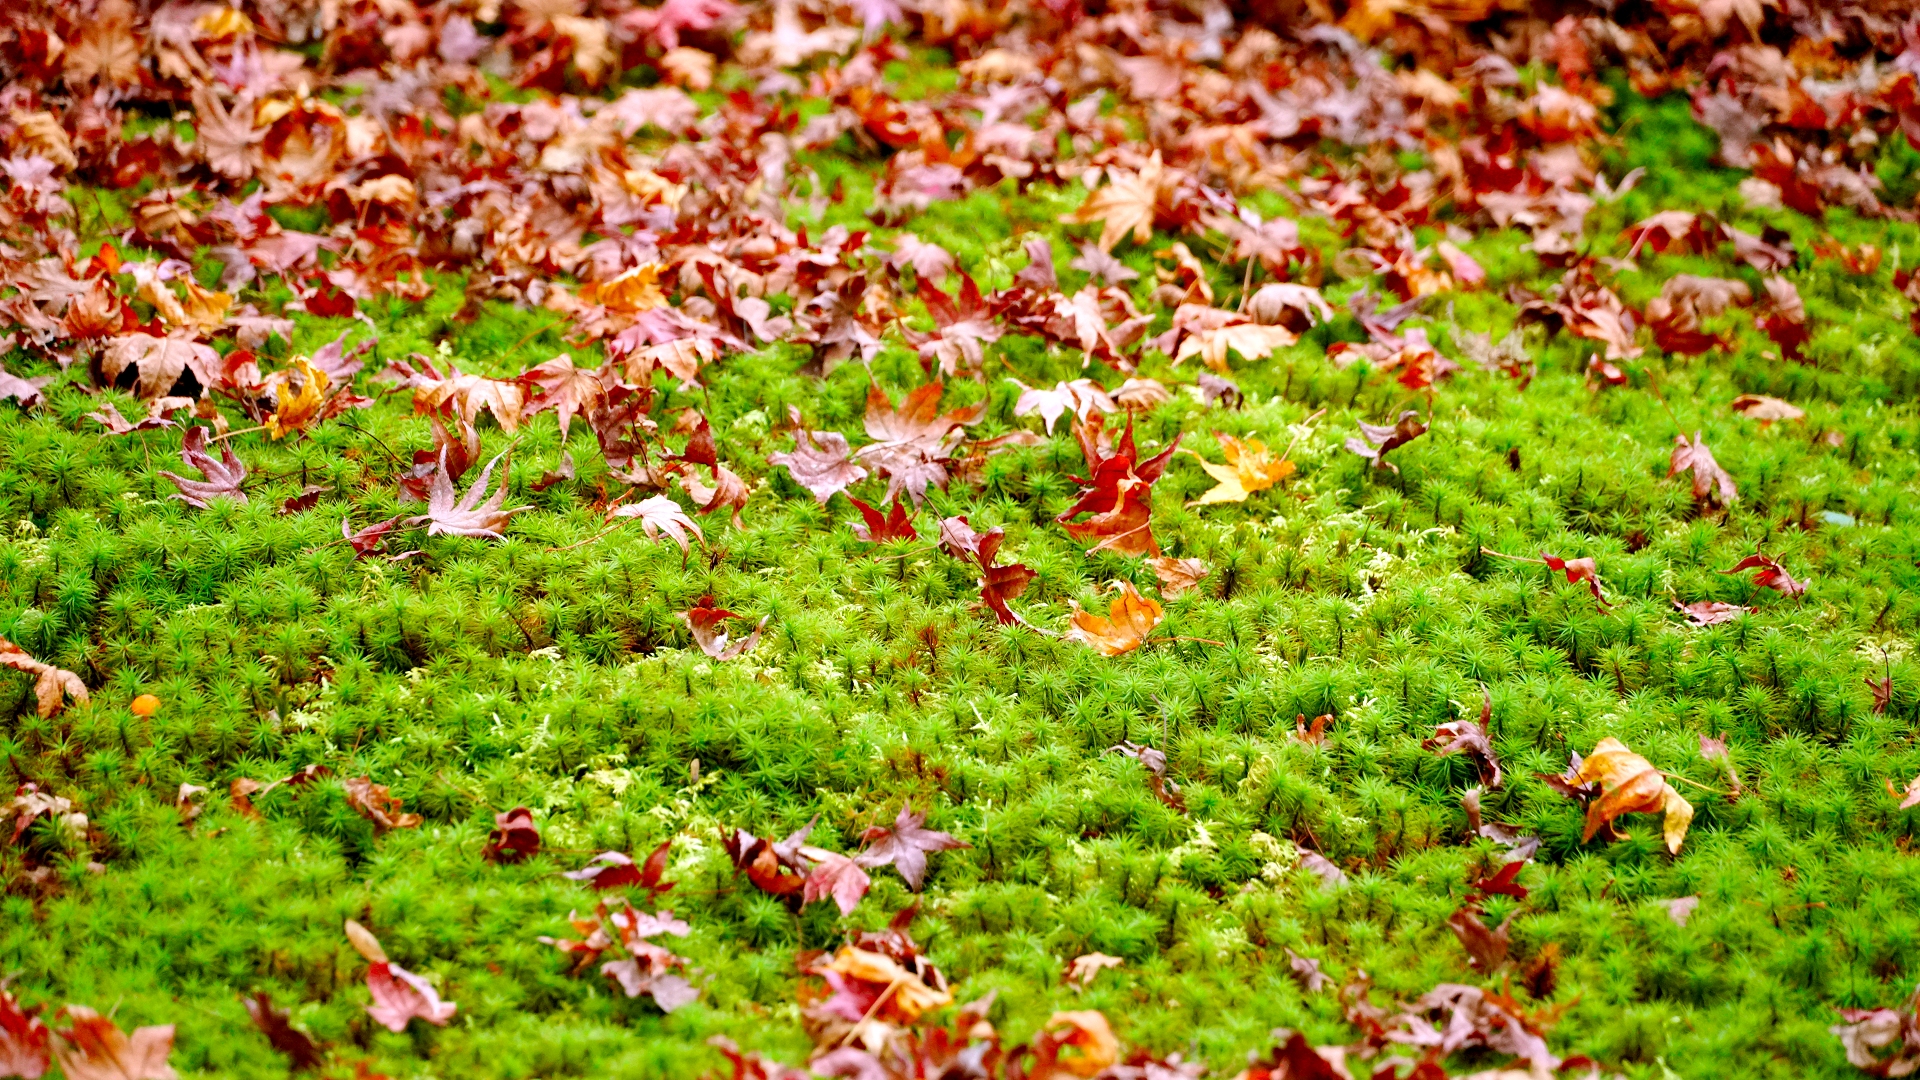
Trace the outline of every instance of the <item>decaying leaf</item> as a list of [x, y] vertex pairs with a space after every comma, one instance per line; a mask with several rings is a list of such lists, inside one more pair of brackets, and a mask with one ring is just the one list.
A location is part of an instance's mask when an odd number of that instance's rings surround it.
[[740, 617], [733, 612], [714, 606], [713, 597], [704, 595], [695, 606], [679, 614], [679, 618], [688, 626], [699, 648], [710, 658], [720, 661], [731, 660], [752, 649], [758, 642], [769, 616], [763, 616], [746, 637], [730, 642], [728, 634], [720, 628], [724, 621]]
[[348, 803], [357, 812], [372, 821], [379, 830], [419, 827], [423, 819], [420, 814], [401, 811], [402, 800], [391, 795], [388, 785], [374, 784], [368, 776], [346, 779], [343, 785]]
[[892, 864], [913, 891], [920, 891], [925, 872], [927, 855], [939, 851], [972, 847], [947, 833], [924, 828], [926, 813], [913, 814], [910, 803], [903, 806], [891, 827], [872, 826], [865, 830], [861, 837], [868, 845], [855, 860], [867, 869]]
[[87, 687], [76, 673], [37, 660], [5, 637], [0, 637], [0, 665], [35, 676], [35, 692], [38, 715], [44, 718], [56, 715], [64, 708], [64, 700], [68, 697], [79, 703], [86, 703], [89, 699]]
[[1483, 705], [1478, 722], [1463, 719], [1437, 725], [1434, 736], [1421, 743], [1423, 748], [1436, 750], [1443, 756], [1464, 752], [1475, 762], [1483, 785], [1489, 789], [1498, 789], [1503, 781], [1503, 772], [1487, 731], [1491, 716], [1491, 694], [1483, 687]]
[[1425, 433], [1429, 426], [1419, 419], [1419, 414], [1411, 409], [1401, 412], [1393, 426], [1372, 425], [1360, 422], [1361, 437], [1346, 439], [1345, 449], [1372, 462], [1375, 468], [1387, 468], [1399, 473], [1397, 465], [1386, 460], [1386, 454]]
[[637, 518], [649, 539], [657, 539], [664, 534], [678, 544], [684, 553], [690, 550], [687, 534], [690, 532], [704, 543], [704, 536], [696, 523], [688, 517], [678, 503], [664, 495], [656, 495], [635, 503], [625, 504], [614, 509], [612, 516], [618, 518]]
[[1797, 597], [1806, 593], [1807, 583], [1797, 580], [1776, 560], [1757, 550], [1754, 554], [1746, 557], [1733, 567], [1720, 573], [1735, 574], [1751, 569], [1755, 571], [1752, 581], [1758, 587], [1771, 589], [1786, 596]]
[[288, 1013], [275, 1007], [267, 993], [261, 991], [243, 999], [243, 1004], [255, 1025], [275, 1049], [287, 1056], [291, 1070], [295, 1072], [311, 1071], [320, 1068], [325, 1059], [324, 1053], [311, 1037], [293, 1026]]
[[1205, 563], [1198, 558], [1176, 558], [1169, 555], [1147, 560], [1148, 566], [1153, 569], [1161, 584], [1162, 595], [1168, 599], [1176, 598], [1196, 587], [1210, 572]]
[[1645, 758], [1633, 753], [1615, 738], [1601, 739], [1574, 777], [1577, 783], [1599, 785], [1600, 795], [1588, 804], [1583, 840], [1588, 842], [1603, 825], [1611, 830], [1616, 819], [1626, 813], [1664, 813], [1663, 835], [1668, 851], [1677, 854], [1693, 818], [1693, 808]]
[[1083, 989], [1091, 985], [1094, 979], [1101, 970], [1120, 967], [1124, 962], [1121, 958], [1096, 952], [1075, 956], [1069, 963], [1064, 978], [1066, 983]]
[[1672, 453], [1668, 477], [1672, 477], [1682, 472], [1691, 472], [1693, 493], [1696, 504], [1709, 509], [1724, 509], [1738, 500], [1737, 488], [1731, 476], [1717, 462], [1697, 431], [1690, 442], [1685, 435], [1676, 436], [1676, 446]]
[[541, 837], [535, 824], [531, 810], [526, 807], [518, 807], [496, 815], [496, 824], [483, 851], [483, 856], [491, 861], [503, 863], [517, 863], [538, 854], [541, 846]]
[[51, 1032], [38, 1016], [39, 1006], [23, 1008], [10, 990], [0, 985], [0, 1075], [21, 1077], [27, 1080], [36, 1080], [45, 1074], [50, 1066], [52, 1053]]
[[177, 1080], [177, 1074], [168, 1063], [173, 1044], [175, 1030], [173, 1025], [139, 1027], [129, 1037], [111, 1020], [84, 1006], [68, 1005], [59, 1012], [69, 1026], [54, 1031], [53, 1054], [69, 1080]]
[[186, 464], [202, 473], [204, 480], [194, 481], [163, 470], [158, 473], [174, 483], [180, 492], [172, 497], [204, 510], [213, 498], [229, 498], [241, 504], [248, 502], [242, 487], [248, 476], [247, 468], [237, 459], [229, 445], [221, 445], [221, 458], [218, 462], [205, 452], [210, 438], [206, 427], [195, 426], [187, 429], [183, 439], [181, 455]]

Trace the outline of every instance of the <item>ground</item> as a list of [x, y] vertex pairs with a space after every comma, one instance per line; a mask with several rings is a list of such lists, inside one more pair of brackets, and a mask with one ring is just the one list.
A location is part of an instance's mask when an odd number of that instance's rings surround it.
[[[175, 499], [179, 429], [107, 437], [86, 414], [135, 397], [18, 350], [7, 370], [53, 377], [38, 408], [0, 407], [0, 637], [82, 677], [92, 700], [38, 716], [31, 677], [0, 674], [0, 770], [74, 802], [85, 831], [42, 817], [0, 853], [0, 968], [24, 1002], [112, 1008], [119, 1024], [176, 1024], [173, 1066], [190, 1077], [277, 1076], [286, 1061], [250, 1024], [241, 995], [266, 990], [334, 1059], [394, 1076], [677, 1077], [724, 1069], [713, 1034], [793, 1064], [808, 1058], [797, 959], [919, 904], [910, 932], [966, 1002], [991, 992], [1002, 1037], [1027, 1040], [1058, 1010], [1102, 1010], [1126, 1047], [1183, 1054], [1230, 1076], [1281, 1027], [1328, 1045], [1356, 1038], [1337, 992], [1306, 990], [1290, 957], [1315, 958], [1338, 986], [1368, 976], [1382, 999], [1472, 982], [1561, 1010], [1547, 1041], [1629, 1077], [1849, 1076], [1834, 1010], [1898, 1004], [1920, 970], [1920, 864], [1909, 851], [1917, 816], [1894, 796], [1919, 770], [1920, 677], [1909, 651], [1919, 612], [1920, 343], [1888, 267], [1862, 275], [1811, 255], [1821, 240], [1920, 252], [1920, 229], [1893, 219], [1748, 206], [1680, 92], [1645, 99], [1622, 85], [1606, 110], [1602, 173], [1646, 177], [1587, 220], [1591, 256], [1627, 257], [1634, 222], [1675, 209], [1789, 234], [1812, 337], [1795, 363], [1736, 311], [1726, 349], [1634, 357], [1621, 387], [1589, 374], [1592, 339], [1530, 331], [1528, 384], [1465, 360], [1465, 334], [1506, 335], [1521, 314], [1507, 286], [1546, 293], [1563, 271], [1536, 258], [1522, 228], [1484, 228], [1461, 245], [1496, 285], [1434, 299], [1422, 310], [1434, 343], [1466, 368], [1426, 391], [1327, 353], [1368, 336], [1344, 306], [1366, 283], [1329, 274], [1322, 289], [1340, 312], [1264, 358], [1231, 357], [1238, 408], [1183, 392], [1200, 365], [1144, 350], [1138, 372], [1175, 390], [1132, 420], [1144, 456], [1181, 442], [1151, 498], [1159, 548], [1209, 567], [1143, 648], [1110, 657], [1064, 635], [1075, 606], [1105, 613], [1117, 580], [1163, 595], [1143, 558], [1089, 548], [1056, 525], [1086, 465], [1069, 428], [1014, 414], [1020, 386], [1126, 376], [1030, 336], [990, 345], [981, 377], [948, 380], [948, 403], [985, 403], [969, 438], [1035, 433], [926, 497], [915, 540], [862, 543], [843, 495], [821, 505], [769, 456], [793, 448], [791, 407], [815, 430], [857, 432], [872, 382], [895, 397], [928, 380], [912, 346], [891, 332], [871, 361], [811, 375], [806, 344], [761, 344], [708, 364], [695, 387], [661, 376], [655, 416], [697, 407], [750, 495], [738, 525], [712, 513], [688, 550], [604, 514], [619, 493], [585, 423], [479, 424], [482, 462], [503, 451], [514, 515], [500, 540], [410, 533], [408, 559], [358, 558], [341, 531], [414, 512], [391, 483], [412, 451], [435, 445], [431, 419], [372, 375], [415, 352], [502, 380], [560, 354], [600, 362], [551, 312], [499, 299], [471, 302], [463, 275], [435, 270], [425, 300], [368, 297], [353, 318], [294, 314], [293, 336], [262, 355], [310, 355], [341, 334], [373, 344], [359, 388], [376, 402], [293, 437], [234, 436], [252, 479], [245, 503]], [[846, 199], [795, 212], [794, 225], [866, 227], [883, 250], [905, 231], [948, 249], [984, 291], [1009, 288], [1038, 237], [1063, 269], [1098, 226], [1059, 222], [1088, 196], [1079, 184], [998, 184], [878, 226], [865, 212], [874, 159], [846, 147], [807, 159]], [[696, 1002], [666, 1015], [542, 944], [597, 900], [570, 872], [603, 850], [643, 857], [663, 841]], [[933, 854], [921, 893], [884, 868], [851, 915], [762, 893], [737, 871], [723, 844], [735, 828], [779, 838], [818, 818], [808, 843], [848, 854], [906, 804], [969, 846]], [[1696, 813], [1677, 855], [1644, 813], [1583, 841], [1584, 807], [1546, 782], [1610, 736], [1673, 776]], [[1505, 777], [1479, 797], [1482, 816], [1540, 841], [1514, 895], [1478, 900], [1486, 927], [1510, 917], [1510, 962], [1478, 971], [1449, 921], [1507, 850], [1470, 829], [1462, 795], [1486, 782], [1473, 756], [1426, 747], [1440, 725], [1482, 716]], [[391, 1033], [370, 1022], [348, 918], [460, 1008], [452, 1024]], [[981, 606], [975, 569], [937, 546], [943, 517], [1006, 529], [1001, 559], [1036, 572], [1006, 625]], [[1225, 434], [1290, 449], [1295, 475], [1238, 503], [1198, 505]], [[1764, 282], [1746, 263], [1641, 250], [1613, 286], [1639, 308], [1678, 272]], [[702, 652], [679, 616], [705, 596], [765, 628], [754, 649], [724, 662]], [[1702, 437], [1739, 489], [1730, 506], [1704, 504], [1669, 464], [1677, 436]], [[1406, 408], [1431, 427], [1375, 468], [1343, 444]], [[518, 865], [484, 857], [497, 813], [530, 807], [543, 849]], [[77, 186], [89, 257], [141, 192]], [[420, 824], [382, 829], [346, 799], [346, 781], [387, 784]], [[1124, 742], [1161, 749], [1185, 807], [1161, 801]], [[1807, 586], [1795, 596], [1727, 571], [1758, 550]], [[1768, 424], [1728, 408], [1741, 393], [1790, 400], [1805, 417]], [[1146, 304], [1161, 240], [1116, 248]], [[236, 778], [278, 779], [318, 763], [329, 773], [234, 804]], [[1605, 598], [1534, 561], [1591, 557]], [[1062, 978], [1069, 960], [1096, 951], [1121, 960], [1082, 988]], [[1695, 626], [1675, 602], [1741, 605], [1728, 621]], [[1215, 289], [1234, 297], [1242, 271], [1200, 252]], [[1309, 241], [1340, 247], [1333, 225], [1303, 219]], [[578, 475], [535, 490], [567, 451]], [[1477, 1050], [1451, 1062], [1463, 1072], [1507, 1059]], [[280, 512], [308, 484], [327, 488], [308, 509]], [[1310, 851], [1344, 872], [1330, 883], [1301, 860]], [[917, 301], [899, 297], [910, 326], [931, 326]]]

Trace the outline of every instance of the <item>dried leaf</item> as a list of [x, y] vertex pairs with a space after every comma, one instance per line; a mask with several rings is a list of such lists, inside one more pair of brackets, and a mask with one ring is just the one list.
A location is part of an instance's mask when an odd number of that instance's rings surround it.
[[1712, 509], [1723, 509], [1738, 500], [1737, 488], [1731, 476], [1719, 465], [1697, 431], [1691, 442], [1683, 435], [1676, 437], [1676, 446], [1671, 455], [1669, 478], [1683, 472], [1691, 471], [1695, 504]]
[[188, 480], [164, 469], [158, 473], [173, 482], [180, 492], [172, 496], [198, 508], [207, 509], [212, 498], [229, 498], [244, 505], [248, 500], [242, 487], [249, 473], [227, 444], [221, 445], [221, 458], [218, 462], [205, 452], [209, 441], [208, 428], [195, 426], [187, 429], [183, 439], [181, 455], [185, 463], [203, 474], [204, 480]]
[[1721, 574], [1735, 574], [1751, 569], [1756, 571], [1752, 580], [1755, 586], [1772, 589], [1786, 596], [1795, 597], [1804, 595], [1808, 583], [1794, 579], [1783, 566], [1757, 549], [1754, 553]]
[[324, 1064], [325, 1054], [311, 1037], [292, 1026], [288, 1013], [275, 1007], [267, 993], [260, 991], [243, 999], [243, 1004], [256, 1026], [274, 1048], [288, 1057], [290, 1069], [295, 1072], [316, 1070]]
[[1361, 437], [1346, 439], [1345, 449], [1372, 462], [1375, 468], [1386, 467], [1398, 473], [1398, 466], [1385, 460], [1388, 453], [1427, 432], [1429, 426], [1418, 419], [1418, 413], [1412, 410], [1402, 411], [1392, 427], [1359, 423]]
[[174, 1025], [140, 1027], [128, 1037], [109, 1019], [86, 1007], [68, 1004], [58, 1014], [69, 1022], [69, 1028], [54, 1031], [53, 1054], [69, 1080], [177, 1080], [177, 1073], [166, 1063], [173, 1047]]
[[1294, 463], [1283, 458], [1277, 459], [1260, 440], [1252, 439], [1243, 442], [1229, 435], [1221, 434], [1217, 436], [1227, 462], [1223, 465], [1216, 465], [1195, 454], [1203, 469], [1216, 480], [1216, 486], [1204, 493], [1189, 505], [1203, 505], [1227, 502], [1243, 502], [1251, 494], [1264, 490], [1285, 479], [1295, 471]]
[[794, 432], [796, 445], [792, 452], [777, 452], [767, 456], [770, 463], [785, 466], [796, 483], [807, 489], [823, 505], [835, 494], [868, 476], [867, 470], [854, 462], [846, 437], [838, 432], [811, 432], [799, 427]]
[[12, 992], [0, 986], [0, 1075], [21, 1077], [27, 1080], [36, 1080], [47, 1072], [51, 1062], [51, 1032], [37, 1016], [39, 1006], [22, 1009]]
[[373, 822], [378, 830], [418, 827], [423, 819], [419, 814], [402, 812], [402, 800], [391, 796], [389, 786], [373, 783], [368, 776], [345, 779], [343, 786], [348, 804], [357, 812]]
[[1130, 582], [1120, 581], [1113, 585], [1117, 595], [1107, 616], [1102, 616], [1080, 609], [1075, 602], [1067, 637], [1084, 643], [1106, 656], [1117, 656], [1140, 648], [1165, 617], [1160, 603], [1139, 593]]
[[924, 828], [925, 813], [914, 814], [909, 803], [903, 806], [891, 827], [868, 827], [861, 836], [868, 846], [855, 858], [861, 866], [871, 868], [892, 864], [910, 887], [916, 892], [920, 890], [926, 869], [926, 856], [934, 852], [972, 847], [947, 833]]
[[88, 691], [84, 683], [76, 673], [37, 660], [6, 638], [0, 636], [0, 665], [35, 676], [35, 692], [38, 715], [44, 718], [56, 715], [64, 708], [64, 697], [71, 697], [75, 702], [86, 703], [89, 699]]
[[1664, 813], [1663, 833], [1668, 851], [1677, 854], [1693, 818], [1693, 808], [1645, 758], [1633, 753], [1615, 738], [1601, 739], [1573, 778], [1580, 784], [1599, 784], [1601, 795], [1588, 805], [1582, 841], [1589, 841], [1603, 824], [1611, 829], [1616, 818], [1627, 813]]
[[618, 518], [637, 518], [649, 539], [658, 539], [663, 533], [680, 546], [684, 554], [690, 550], [687, 534], [690, 532], [704, 544], [704, 537], [697, 525], [674, 500], [665, 496], [653, 496], [636, 503], [626, 504], [614, 509], [612, 516]]
[[537, 855], [541, 847], [541, 837], [535, 824], [531, 810], [526, 807], [517, 807], [509, 811], [496, 815], [496, 824], [483, 851], [483, 857], [498, 863], [516, 863]]
[[1161, 584], [1162, 595], [1168, 599], [1174, 599], [1195, 588], [1199, 582], [1209, 575], [1210, 570], [1202, 560], [1195, 558], [1175, 558], [1170, 555], [1147, 560], [1148, 566], [1153, 569]]

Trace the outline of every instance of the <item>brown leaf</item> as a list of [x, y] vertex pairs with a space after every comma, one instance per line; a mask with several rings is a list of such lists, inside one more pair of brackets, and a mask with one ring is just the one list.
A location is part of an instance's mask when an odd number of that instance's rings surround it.
[[84, 1006], [68, 1005], [58, 1014], [69, 1022], [69, 1028], [54, 1031], [53, 1053], [69, 1080], [177, 1080], [177, 1073], [167, 1064], [174, 1038], [174, 1025], [150, 1026], [136, 1029], [130, 1037], [119, 1029], [113, 1021]]
[[0, 665], [36, 676], [35, 691], [38, 715], [44, 718], [58, 714], [63, 708], [63, 697], [70, 697], [77, 702], [84, 703], [89, 700], [88, 689], [77, 674], [37, 660], [6, 638], [0, 636]]
[[28, 1080], [35, 1080], [45, 1074], [51, 1063], [51, 1033], [37, 1015], [40, 1007], [22, 1008], [11, 991], [0, 986], [0, 1075], [24, 1077]]
[[221, 445], [221, 460], [216, 461], [205, 452], [209, 441], [208, 428], [193, 425], [184, 434], [181, 454], [185, 464], [203, 473], [204, 479], [199, 481], [188, 480], [164, 469], [158, 473], [173, 482], [180, 491], [174, 497], [198, 508], [207, 509], [212, 498], [229, 498], [243, 505], [248, 501], [242, 487], [249, 473], [227, 444]]
[[518, 863], [539, 853], [542, 838], [534, 822], [531, 810], [526, 807], [517, 807], [509, 811], [496, 815], [496, 824], [483, 851], [483, 857], [498, 863]]
[[1489, 789], [1498, 789], [1503, 781], [1503, 772], [1487, 731], [1491, 710], [1490, 694], [1483, 686], [1483, 707], [1478, 722], [1464, 719], [1438, 725], [1433, 737], [1423, 741], [1422, 748], [1436, 750], [1442, 757], [1464, 752], [1473, 760], [1479, 772], [1482, 784]]
[[756, 646], [769, 616], [764, 616], [748, 635], [740, 640], [729, 643], [729, 635], [719, 627], [727, 620], [740, 617], [731, 611], [715, 607], [712, 596], [703, 596], [694, 607], [677, 615], [688, 626], [697, 645], [708, 657], [722, 662], [736, 658]]
[[1684, 435], [1676, 436], [1676, 446], [1671, 455], [1669, 478], [1683, 472], [1692, 472], [1693, 497], [1697, 504], [1706, 508], [1723, 509], [1739, 499], [1733, 478], [1717, 462], [1698, 431], [1690, 442]]
[[346, 779], [343, 785], [348, 804], [357, 812], [373, 822], [378, 830], [418, 827], [423, 820], [419, 814], [401, 812], [402, 800], [391, 796], [387, 785], [374, 784], [368, 776]]
[[1161, 592], [1166, 599], [1173, 599], [1195, 588], [1199, 582], [1209, 575], [1210, 570], [1202, 560], [1195, 558], [1175, 558], [1170, 556], [1148, 559], [1148, 566], [1153, 569], [1161, 584]]
[[1698, 601], [1688, 604], [1682, 604], [1675, 600], [1674, 608], [1686, 616], [1694, 626], [1711, 626], [1729, 622], [1750, 610], [1744, 606], [1717, 601]]
[[428, 526], [428, 536], [447, 535], [487, 539], [501, 539], [503, 531], [512, 515], [533, 508], [529, 505], [503, 509], [502, 505], [508, 492], [511, 464], [509, 458], [498, 487], [482, 502], [481, 497], [486, 494], [493, 468], [506, 456], [505, 452], [487, 463], [479, 477], [464, 495], [457, 497], [446, 467], [446, 452], [443, 448], [429, 492], [428, 511], [421, 520]]
[[1591, 556], [1567, 560], [1543, 551], [1540, 558], [1550, 570], [1563, 572], [1568, 584], [1586, 584], [1592, 594], [1602, 607], [1607, 607], [1597, 576], [1597, 563]]
[[325, 1054], [311, 1037], [292, 1026], [288, 1013], [274, 1007], [268, 993], [258, 990], [252, 996], [243, 998], [243, 1004], [254, 1023], [275, 1049], [288, 1056], [291, 1070], [297, 1072], [319, 1069], [324, 1062]]
[[1362, 437], [1346, 439], [1345, 449], [1372, 462], [1375, 468], [1386, 467], [1398, 473], [1398, 466], [1386, 460], [1386, 454], [1426, 433], [1429, 426], [1418, 419], [1418, 412], [1407, 410], [1401, 413], [1392, 427], [1358, 422]]
[[1124, 962], [1121, 958], [1096, 952], [1075, 956], [1069, 963], [1064, 978], [1066, 983], [1083, 989], [1089, 986], [1100, 971], [1121, 966]]
[[532, 416], [549, 409], [555, 411], [563, 444], [568, 433], [571, 419], [578, 413], [589, 413], [604, 404], [607, 384], [612, 381], [611, 364], [603, 365], [599, 370], [576, 368], [571, 356], [563, 354], [530, 369], [519, 377], [524, 384], [540, 387], [540, 392], [525, 402], [521, 416]]
[[1914, 779], [1908, 782], [1904, 792], [1895, 790], [1890, 780], [1886, 781], [1886, 787], [1890, 796], [1901, 799], [1898, 808], [1904, 810], [1920, 806], [1920, 775], [1916, 775]]
[[110, 339], [101, 355], [101, 371], [108, 385], [121, 385], [125, 373], [134, 372], [129, 388], [140, 398], [157, 398], [171, 395], [177, 383], [184, 377], [190, 377], [197, 386], [196, 395], [218, 383], [219, 356], [212, 348], [196, 342], [172, 337], [156, 337], [143, 333], [134, 333]]
[[812, 432], [797, 427], [794, 433], [796, 446], [792, 452], [778, 452], [768, 455], [768, 462], [785, 466], [794, 480], [813, 494], [817, 501], [824, 505], [835, 492], [840, 492], [868, 476], [867, 470], [855, 463], [845, 436], [837, 432]]
[[1453, 931], [1468, 954], [1471, 967], [1480, 972], [1491, 972], [1506, 964], [1510, 948], [1509, 931], [1513, 916], [1511, 914], [1495, 928], [1488, 928], [1481, 919], [1479, 910], [1470, 905], [1459, 909], [1448, 918], [1447, 925]]
[[1799, 421], [1805, 418], [1805, 411], [1783, 400], [1763, 395], [1743, 394], [1734, 398], [1729, 407], [1737, 413], [1759, 421], [1763, 430], [1774, 422], [1784, 420]]

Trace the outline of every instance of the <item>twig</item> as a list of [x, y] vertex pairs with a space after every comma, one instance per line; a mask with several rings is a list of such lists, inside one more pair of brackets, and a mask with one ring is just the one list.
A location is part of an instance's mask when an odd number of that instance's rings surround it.
[[1496, 557], [1512, 561], [1528, 563], [1539, 565], [1545, 565], [1545, 561], [1539, 558], [1511, 555], [1482, 546], [1480, 550], [1482, 554]]
[[1657, 377], [1650, 366], [1646, 370], [1651, 391], [1679, 433], [1685, 435], [1685, 427], [1680, 423], [1660, 389]]
[[546, 549], [546, 553], [556, 553], [568, 551], [593, 543], [618, 530], [619, 525], [610, 525], [596, 534], [570, 545]]
[[223, 434], [215, 436], [208, 440], [209, 445], [233, 438], [237, 436], [267, 430], [269, 425], [263, 425], [233, 430]]
[[521, 339], [503, 355], [510, 355], [522, 348], [541, 335], [564, 324], [566, 320], [560, 319], [538, 328]]
[[1731, 799], [1735, 797], [1732, 793], [1713, 788], [1677, 774], [1662, 773], [1668, 780], [1678, 780], [1706, 791], [1726, 797]]
[[1188, 642], [1205, 644], [1223, 648], [1231, 647], [1228, 643], [1206, 638], [1170, 635], [1165, 637], [1149, 639], [1149, 643], [1162, 642]]
[[836, 1048], [844, 1046], [847, 1042], [874, 1014], [878, 1009], [905, 981], [905, 977], [897, 977], [877, 996], [859, 1022], [852, 1026], [836, 1043]]

